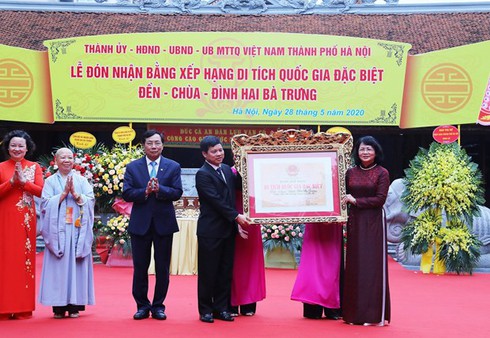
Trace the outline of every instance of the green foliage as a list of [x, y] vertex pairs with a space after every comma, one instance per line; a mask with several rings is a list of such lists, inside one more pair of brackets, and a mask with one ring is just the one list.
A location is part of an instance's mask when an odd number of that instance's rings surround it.
[[453, 220], [448, 222], [446, 227], [440, 230], [440, 236], [441, 248], [439, 252], [439, 259], [444, 262], [448, 271], [456, 271], [458, 274], [466, 272], [471, 274], [473, 270], [476, 266], [480, 257], [480, 248], [482, 244], [469, 230], [465, 224], [460, 220]]

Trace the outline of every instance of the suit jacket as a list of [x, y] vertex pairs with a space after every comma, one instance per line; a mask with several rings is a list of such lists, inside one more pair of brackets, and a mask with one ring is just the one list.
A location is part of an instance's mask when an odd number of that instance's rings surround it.
[[197, 234], [199, 236], [213, 238], [225, 238], [230, 236], [236, 234], [237, 230], [235, 219], [239, 214], [235, 207], [235, 176], [232, 172], [230, 166], [222, 163], [221, 167], [226, 179], [226, 183], [220, 176], [212, 166], [205, 162], [196, 174], [196, 188], [198, 193], [200, 205], [200, 213], [198, 221]]
[[150, 178], [146, 161], [146, 157], [141, 158], [132, 162], [127, 165], [124, 180], [122, 197], [128, 202], [133, 202], [133, 205], [128, 230], [130, 234], [143, 235], [147, 232], [153, 219], [156, 232], [160, 235], [167, 235], [179, 231], [174, 208], [173, 202], [179, 199], [183, 193], [181, 178], [181, 168], [179, 164], [174, 161], [161, 156], [157, 174], [159, 185], [159, 190], [157, 194], [153, 193], [146, 198], [145, 191]]

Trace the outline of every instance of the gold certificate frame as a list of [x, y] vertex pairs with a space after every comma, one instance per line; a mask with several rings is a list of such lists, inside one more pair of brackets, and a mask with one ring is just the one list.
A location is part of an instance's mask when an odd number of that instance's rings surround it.
[[233, 136], [231, 144], [235, 165], [243, 180], [243, 204], [244, 214], [258, 224], [302, 223], [317, 222], [347, 222], [347, 207], [340, 202], [345, 193], [345, 174], [350, 164], [350, 155], [353, 143], [351, 135], [347, 133], [338, 133], [334, 134], [321, 132], [313, 134], [313, 131], [289, 129], [266, 134], [260, 134], [253, 136], [242, 134]]

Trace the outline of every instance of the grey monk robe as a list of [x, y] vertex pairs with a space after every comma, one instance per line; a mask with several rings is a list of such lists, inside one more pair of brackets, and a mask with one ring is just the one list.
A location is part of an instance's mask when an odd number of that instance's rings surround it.
[[[67, 181], [58, 173], [46, 179], [42, 195], [41, 222], [41, 233], [44, 239], [46, 246], [44, 253], [43, 267], [41, 276], [39, 300], [42, 304], [50, 306], [83, 305], [93, 305], [95, 301], [93, 281], [92, 249], [94, 213], [94, 196], [92, 187], [87, 180], [76, 172], [72, 172], [75, 191], [81, 195], [81, 201], [78, 205], [70, 193], [60, 204], [60, 197]], [[67, 217], [67, 211], [72, 210], [73, 217]], [[79, 217], [80, 217], [80, 227], [75, 226]]]

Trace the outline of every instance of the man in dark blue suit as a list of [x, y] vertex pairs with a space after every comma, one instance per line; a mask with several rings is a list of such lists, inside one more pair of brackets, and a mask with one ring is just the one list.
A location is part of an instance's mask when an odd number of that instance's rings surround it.
[[[151, 311], [153, 319], [166, 320], [164, 301], [169, 287], [169, 269], [171, 256], [173, 233], [179, 231], [173, 202], [179, 199], [183, 192], [181, 178], [181, 168], [178, 163], [162, 156], [164, 136], [155, 130], [148, 130], [143, 135], [142, 139], [146, 156], [128, 164], [124, 177], [123, 195], [124, 200], [133, 204], [128, 230], [131, 236], [131, 243], [134, 269], [133, 278], [132, 293], [137, 305], [137, 311], [132, 318], [138, 320], [148, 318]], [[152, 243], [154, 250], [155, 269], [156, 281], [153, 300], [150, 304], [148, 296], [148, 269], [150, 264]]]
[[235, 236], [239, 230], [241, 237], [246, 237], [246, 232], [241, 229], [240, 225], [248, 225], [250, 220], [235, 209], [235, 176], [228, 165], [222, 163], [224, 156], [224, 151], [219, 138], [214, 136], [205, 136], [200, 143], [200, 148], [206, 163], [196, 172], [196, 188], [199, 196], [200, 210], [197, 229], [198, 245], [198, 307], [201, 321], [208, 323], [214, 322], [214, 318], [227, 321], [233, 321], [234, 319], [229, 312], [234, 254]]

